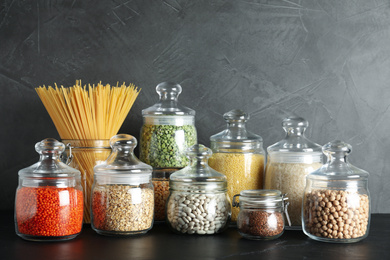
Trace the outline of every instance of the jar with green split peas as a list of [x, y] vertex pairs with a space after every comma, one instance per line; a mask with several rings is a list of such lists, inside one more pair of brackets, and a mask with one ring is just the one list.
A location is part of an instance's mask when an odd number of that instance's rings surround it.
[[[246, 128], [246, 124], [250, 117], [248, 114], [241, 110], [235, 109], [224, 114], [223, 117], [227, 124], [227, 128], [221, 132], [210, 137], [211, 147], [213, 154], [209, 160], [209, 165], [217, 171], [222, 173], [227, 177], [228, 185], [228, 197], [232, 200], [233, 196], [243, 190], [254, 190], [263, 188], [263, 180], [265, 153], [262, 146], [263, 141], [261, 136], [249, 132]], [[232, 212], [231, 225], [235, 225], [239, 210], [238, 208], [232, 208]]]
[[36, 144], [35, 149], [41, 155], [38, 163], [19, 171], [19, 185], [16, 192], [15, 205], [15, 222], [16, 234], [25, 240], [38, 241], [59, 241], [73, 239], [81, 232], [83, 221], [83, 190], [81, 184], [80, 172], [62, 162], [60, 158], [65, 150], [64, 144], [52, 138], [47, 138]]
[[98, 234], [112, 236], [127, 236], [146, 234], [153, 227], [154, 205], [154, 191], [151, 178], [152, 174], [152, 167], [140, 161], [134, 154], [134, 149], [137, 144], [136, 138], [130, 135], [124, 134], [119, 134], [110, 138], [110, 144], [112, 152], [104, 163], [94, 167], [94, 181], [92, 189], [91, 202], [91, 223], [92, 227]]
[[279, 190], [289, 197], [289, 215], [291, 220], [292, 226], [286, 226], [286, 229], [291, 229], [298, 230], [302, 229], [301, 214], [302, 216], [302, 203], [303, 195], [306, 183], [306, 176], [310, 173], [316, 170], [322, 166], [322, 157], [321, 146], [309, 140], [305, 136], [305, 131], [308, 126], [308, 121], [300, 117], [290, 117], [283, 120], [282, 125], [286, 134], [285, 138], [267, 148], [268, 155], [265, 176], [264, 188]]
[[306, 178], [307, 179], [303, 202], [303, 213], [302, 220], [304, 233], [312, 239], [324, 242], [339, 243], [352, 243], [360, 241], [367, 237], [369, 232], [370, 218], [370, 195], [368, 189], [368, 181], [369, 173], [350, 164], [347, 159], [352, 149], [350, 145], [341, 141], [337, 140], [324, 145], [322, 149], [327, 158], [327, 162], [319, 169], [309, 174]]
[[169, 182], [169, 178], [170, 174], [188, 165], [188, 159], [185, 153], [186, 149], [197, 143], [197, 134], [195, 126], [195, 111], [178, 103], [178, 97], [182, 91], [182, 87], [178, 84], [169, 82], [163, 82], [157, 85], [156, 90], [159, 96], [159, 101], [151, 107], [142, 110], [143, 120], [143, 124], [140, 135], [140, 160], [152, 166], [153, 168], [153, 182], [155, 187], [156, 203], [155, 221], [165, 221], [165, 205], [168, 194]]

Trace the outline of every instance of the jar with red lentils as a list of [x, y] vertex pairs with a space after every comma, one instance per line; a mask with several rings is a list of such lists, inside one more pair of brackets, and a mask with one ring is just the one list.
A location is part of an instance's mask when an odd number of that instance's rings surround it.
[[312, 239], [325, 242], [340, 243], [351, 243], [360, 241], [368, 236], [370, 221], [370, 197], [368, 189], [368, 172], [360, 169], [352, 165], [347, 161], [347, 157], [352, 149], [351, 145], [337, 140], [324, 145], [322, 149], [327, 158], [327, 163], [317, 170], [308, 175], [306, 179], [306, 186], [303, 201], [303, 213], [302, 220], [304, 233]]
[[[270, 240], [278, 238], [284, 233], [285, 227], [285, 218], [290, 226], [291, 224], [287, 209], [289, 203], [287, 202], [288, 198], [286, 194], [282, 194], [279, 190], [243, 190], [238, 194], [234, 195], [232, 205], [234, 207], [239, 207], [239, 212], [237, 220], [237, 228], [240, 235], [247, 239], [254, 240]], [[237, 200], [239, 197], [239, 203]]]
[[16, 234], [25, 240], [40, 241], [53, 241], [74, 239], [81, 231], [83, 222], [83, 193], [81, 182], [80, 172], [62, 162], [60, 157], [65, 150], [65, 145], [57, 140], [51, 138], [47, 138], [35, 145], [35, 149], [40, 155], [39, 162], [29, 167], [19, 171], [19, 186], [17, 187], [15, 203], [15, 220]]

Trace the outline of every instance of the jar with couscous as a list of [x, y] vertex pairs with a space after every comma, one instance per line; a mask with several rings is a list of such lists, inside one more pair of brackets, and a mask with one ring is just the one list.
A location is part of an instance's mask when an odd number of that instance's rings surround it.
[[[210, 137], [211, 147], [213, 154], [209, 161], [209, 165], [217, 171], [222, 173], [227, 177], [228, 185], [228, 196], [232, 201], [234, 194], [238, 194], [243, 190], [254, 190], [263, 188], [263, 178], [265, 153], [262, 146], [263, 141], [261, 136], [252, 133], [246, 130], [246, 122], [250, 119], [250, 115], [241, 110], [235, 109], [224, 114], [223, 117], [227, 124], [227, 128], [223, 131]], [[239, 211], [239, 208], [232, 208], [232, 213], [231, 224], [235, 225]]]

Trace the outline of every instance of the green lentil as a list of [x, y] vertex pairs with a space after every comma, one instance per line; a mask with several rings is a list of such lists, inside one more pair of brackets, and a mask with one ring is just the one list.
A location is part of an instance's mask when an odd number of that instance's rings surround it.
[[191, 125], [176, 126], [172, 125], [144, 125], [141, 130], [140, 147], [140, 160], [150, 165], [155, 168], [181, 168], [187, 166], [188, 162], [188, 159], [185, 154], [186, 149], [197, 143], [197, 135], [195, 126]]

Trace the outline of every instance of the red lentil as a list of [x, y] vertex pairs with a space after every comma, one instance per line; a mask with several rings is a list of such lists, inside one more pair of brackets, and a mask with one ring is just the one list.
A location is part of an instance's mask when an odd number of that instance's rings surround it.
[[160, 179], [162, 180], [153, 180], [154, 190], [155, 205], [154, 208], [154, 220], [157, 221], [164, 221], [165, 219], [165, 209], [167, 200], [169, 196], [169, 179], [163, 179], [165, 180]]
[[17, 226], [19, 233], [34, 236], [66, 236], [81, 233], [83, 216], [83, 192], [74, 188], [61, 188], [49, 186], [43, 187], [23, 187], [18, 190], [16, 194], [16, 204], [15, 208], [16, 214]]
[[238, 222], [238, 228], [241, 233], [251, 236], [265, 238], [271, 238], [280, 234], [284, 231], [284, 221], [282, 213], [278, 212], [271, 212], [252, 210], [254, 211], [249, 211], [241, 212], [240, 220]]

